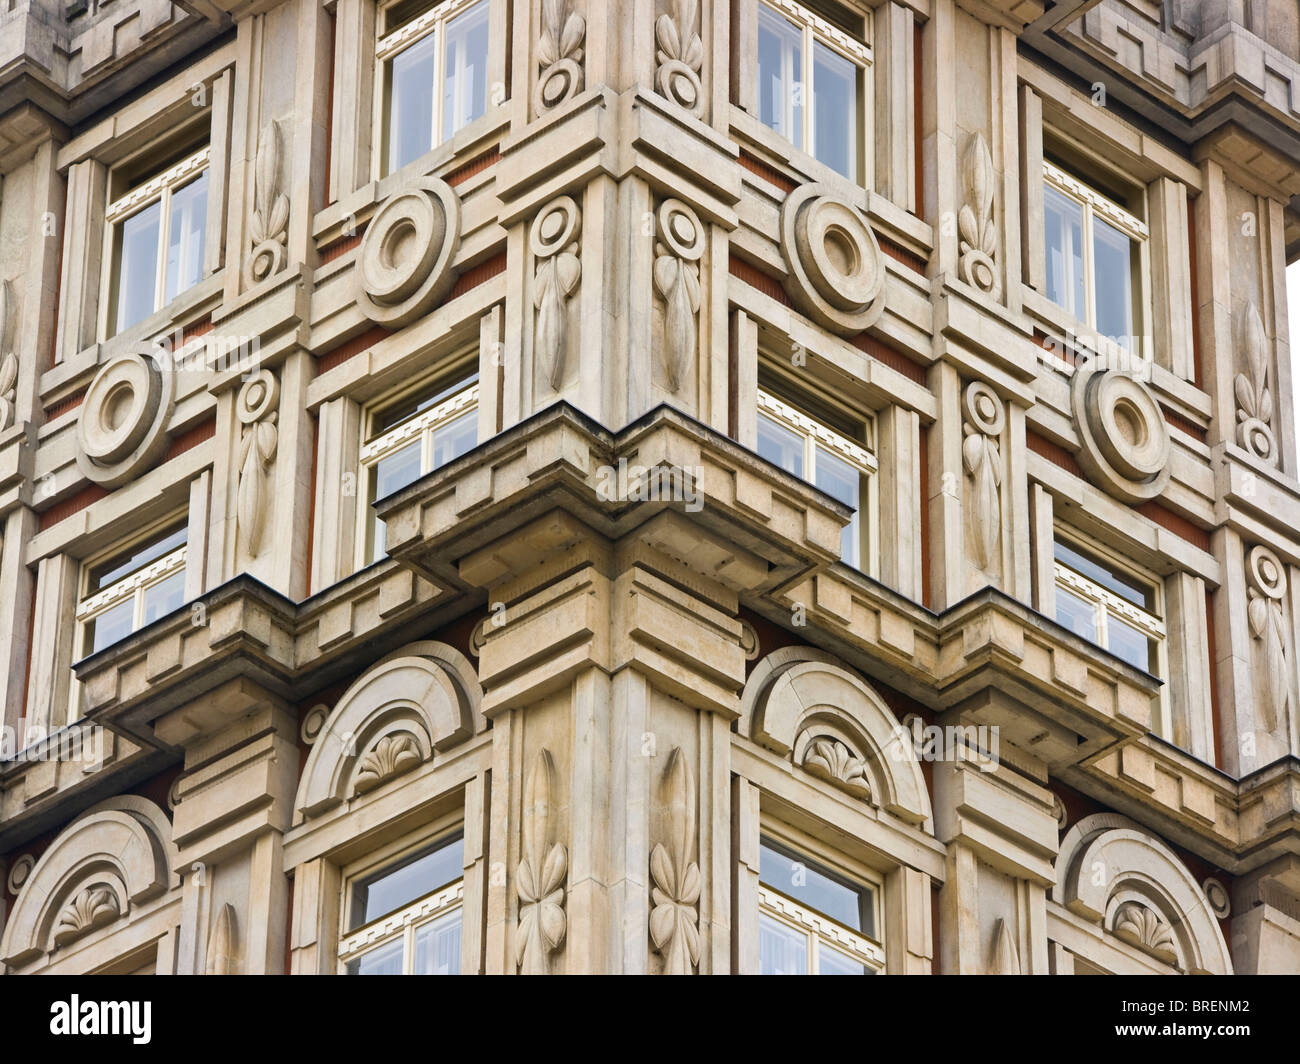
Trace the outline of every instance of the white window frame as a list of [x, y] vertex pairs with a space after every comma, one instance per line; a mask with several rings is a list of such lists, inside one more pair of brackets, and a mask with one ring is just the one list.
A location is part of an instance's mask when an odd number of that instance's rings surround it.
[[804, 448], [804, 481], [816, 487], [816, 446], [821, 445], [859, 470], [864, 478], [863, 494], [858, 512], [859, 532], [859, 570], [878, 579], [879, 565], [878, 486], [878, 461], [874, 453], [876, 430], [874, 414], [866, 413], [851, 415], [861, 419], [866, 429], [867, 446], [850, 439], [762, 388], [757, 391], [758, 414], [769, 418], [803, 438]]
[[[1131, 335], [1136, 338], [1139, 331], [1145, 329], [1150, 255], [1149, 228], [1140, 218], [1072, 174], [1045, 159], [1042, 163], [1044, 183], [1080, 206], [1082, 216], [1081, 234], [1084, 277], [1084, 308], [1074, 316], [1091, 330], [1097, 330], [1097, 299], [1095, 282], [1094, 219], [1097, 215], [1138, 243], [1138, 263], [1137, 276], [1131, 278], [1134, 289], [1129, 311]], [[1153, 355], [1149, 344], [1138, 343], [1134, 355], [1148, 359]]]
[[[1109, 651], [1108, 621], [1112, 614], [1129, 623], [1155, 641], [1157, 649], [1157, 677], [1165, 681], [1158, 699], [1158, 720], [1151, 730], [1161, 737], [1172, 741], [1172, 727], [1168, 677], [1168, 643], [1165, 617], [1166, 607], [1163, 580], [1134, 566], [1095, 544], [1085, 544], [1077, 537], [1059, 529], [1054, 532], [1053, 561], [1056, 589], [1063, 589], [1092, 604], [1096, 611], [1097, 645]], [[1116, 573], [1151, 589], [1155, 612], [1149, 612], [1065, 565], [1055, 557], [1055, 544], [1058, 540], [1070, 547], [1091, 556], [1108, 566]]]
[[421, 438], [420, 477], [432, 471], [433, 436], [438, 429], [478, 407], [479, 383], [475, 381], [438, 404], [399, 423], [377, 438], [369, 439], [375, 419], [385, 410], [407, 398], [422, 392], [436, 389], [436, 384], [426, 383], [407, 390], [395, 396], [388, 396], [366, 408], [363, 418], [363, 433], [359, 459], [359, 499], [356, 544], [356, 566], [358, 570], [371, 564], [370, 523], [376, 520], [369, 500], [375, 465], [384, 458], [406, 446], [417, 437]]
[[[852, 158], [852, 172], [846, 179], [859, 185], [863, 184], [867, 146], [873, 142], [872, 120], [872, 11], [862, 11], [864, 38], [861, 40], [792, 0], [760, 0], [759, 7], [766, 7], [794, 24], [802, 33], [801, 60], [804, 78], [799, 84], [802, 88], [803, 114], [801, 146], [796, 149], [816, 160], [814, 108], [815, 94], [815, 60], [814, 40], [821, 43], [856, 66], [859, 70], [856, 105], [858, 112], [854, 126], [856, 137]], [[793, 95], [789, 94], [785, 103], [784, 127], [793, 128]], [[754, 63], [757, 71], [758, 59], [755, 54]]]
[[[445, 83], [446, 65], [445, 28], [447, 23], [481, 2], [488, 3], [492, 0], [435, 0], [432, 6], [414, 19], [376, 41], [374, 73], [374, 101], [373, 128], [379, 135], [372, 137], [372, 173], [379, 179], [397, 171], [389, 167], [389, 133], [387, 115], [390, 102], [386, 67], [399, 54], [432, 34], [437, 34], [439, 42], [435, 57], [433, 126], [430, 151], [448, 139], [443, 124], [442, 87]], [[397, 5], [398, 0], [381, 6], [378, 17], [381, 21], [387, 10]], [[462, 90], [458, 82], [457, 94]]]
[[[172, 194], [198, 177], [209, 168], [211, 149], [209, 144], [200, 149], [150, 179], [131, 189], [106, 207], [104, 246], [111, 249], [101, 283], [100, 335], [105, 339], [117, 333], [118, 300], [112, 299], [114, 280], [119, 280], [119, 299], [122, 245], [119, 238], [120, 226], [132, 217], [156, 202], [160, 202], [159, 238], [152, 314], [165, 307], [166, 260], [170, 237], [170, 201]], [[206, 215], [208, 205], [205, 201], [205, 227], [209, 220]], [[125, 328], [135, 328], [136, 323]]]

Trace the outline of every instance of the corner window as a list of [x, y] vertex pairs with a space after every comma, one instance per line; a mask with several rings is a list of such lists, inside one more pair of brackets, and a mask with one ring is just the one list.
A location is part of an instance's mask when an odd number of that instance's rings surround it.
[[366, 436], [361, 449], [362, 478], [367, 506], [360, 508], [363, 526], [358, 537], [361, 566], [385, 557], [385, 528], [372, 509], [375, 502], [471, 450], [477, 442], [477, 374], [460, 377], [453, 382], [415, 391], [368, 414]]
[[1045, 295], [1094, 331], [1129, 351], [1138, 352], [1134, 324], [1140, 317], [1137, 310], [1141, 291], [1142, 248], [1147, 238], [1147, 227], [1136, 215], [1073, 175], [1050, 162], [1044, 160]]
[[106, 213], [112, 247], [110, 306], [111, 333], [120, 333], [155, 313], [202, 279], [208, 193], [209, 148], [203, 147], [170, 167], [135, 184], [108, 206]]
[[865, 111], [866, 71], [871, 55], [865, 42], [794, 2], [761, 2], [758, 7], [758, 50], [757, 63], [759, 119], [762, 123], [850, 180], [859, 181], [861, 142], [859, 131]]
[[382, 114], [378, 123], [383, 132], [381, 151], [383, 173], [393, 173], [451, 137], [458, 130], [486, 113], [489, 22], [489, 0], [452, 0], [430, 8], [427, 3], [398, 2], [380, 11], [381, 33], [376, 52]]
[[760, 974], [769, 975], [874, 975], [884, 970], [885, 954], [877, 932], [878, 889], [855, 881], [810, 861], [770, 839], [762, 839], [760, 848], [759, 927]]
[[864, 418], [858, 433], [863, 443], [829, 425], [830, 417], [819, 419], [764, 390], [758, 392], [757, 451], [761, 457], [822, 490], [855, 511], [853, 518], [842, 534], [841, 559], [848, 565], [870, 572], [874, 544], [871, 529], [873, 475], [877, 469], [877, 461], [868, 446], [873, 440], [872, 423]]
[[339, 943], [340, 970], [347, 975], [449, 975], [460, 974], [463, 888], [463, 837], [458, 834], [396, 862], [379, 872], [351, 881], [345, 895], [344, 918], [346, 930]]

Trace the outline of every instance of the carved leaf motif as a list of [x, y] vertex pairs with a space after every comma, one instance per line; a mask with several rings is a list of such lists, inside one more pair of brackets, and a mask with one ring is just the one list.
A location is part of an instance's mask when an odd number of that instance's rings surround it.
[[675, 5], [675, 15], [661, 14], [656, 23], [657, 61], [656, 85], [660, 94], [697, 116], [703, 111], [703, 95], [700, 74], [703, 58], [703, 42], [696, 29], [697, 5], [696, 0], [679, 0]]
[[416, 767], [422, 760], [420, 749], [414, 737], [408, 732], [397, 732], [383, 737], [360, 758], [354, 782], [354, 795], [366, 794], [383, 783]]
[[281, 139], [278, 122], [271, 120], [264, 126], [259, 137], [254, 173], [254, 208], [249, 227], [252, 249], [248, 273], [253, 283], [274, 274], [280, 267], [284, 258], [284, 246], [287, 241], [287, 224], [290, 207], [288, 197], [279, 191], [279, 176], [281, 153]]
[[1020, 975], [1021, 971], [1017, 948], [1006, 920], [998, 919], [995, 929], [993, 945], [989, 964], [988, 975]]
[[65, 945], [88, 933], [113, 921], [120, 915], [121, 909], [119, 899], [110, 887], [102, 885], [93, 885], [82, 890], [66, 905], [60, 914], [53, 933], [53, 942], [56, 947]]
[[0, 431], [11, 425], [15, 409], [18, 362], [17, 357], [10, 347], [15, 315], [11, 281], [0, 281]]
[[278, 124], [274, 121], [270, 121], [263, 128], [260, 134], [255, 163], [255, 208], [264, 220], [269, 216], [272, 199], [274, 195], [279, 173], [281, 149]]
[[686, 370], [694, 362], [696, 353], [696, 316], [700, 303], [699, 281], [695, 265], [681, 260], [672, 254], [665, 245], [659, 243], [653, 269], [656, 288], [665, 304], [664, 345], [664, 371], [669, 390], [675, 392], [679, 389]]
[[865, 760], [854, 753], [844, 742], [829, 736], [818, 736], [811, 741], [804, 755], [803, 767], [813, 775], [824, 779], [857, 796], [869, 799], [871, 791]]
[[664, 957], [666, 974], [692, 974], [699, 962], [700, 942], [696, 906], [703, 886], [698, 865], [693, 859], [695, 854], [695, 793], [693, 779], [682, 748], [676, 746], [670, 754], [661, 787], [669, 826], [668, 843], [656, 843], [650, 854], [651, 896], [653, 905], [649, 921], [649, 931], [653, 946]]
[[542, 31], [538, 39], [537, 56], [540, 73], [534, 95], [534, 102], [539, 113], [543, 113], [582, 91], [584, 80], [583, 71], [580, 65], [583, 53], [581, 45], [585, 35], [585, 19], [570, 10], [568, 0], [542, 0]]
[[1115, 933], [1150, 953], [1164, 960], [1173, 961], [1177, 956], [1172, 930], [1162, 916], [1150, 907], [1133, 900], [1120, 905], [1116, 912], [1114, 927]]
[[1001, 526], [1000, 490], [1001, 470], [1000, 452], [995, 438], [985, 434], [968, 422], [964, 427], [965, 436], [962, 449], [964, 466], [972, 481], [970, 540], [975, 561], [980, 569], [987, 569], [996, 558]]
[[246, 546], [250, 556], [256, 557], [259, 553], [268, 510], [266, 496], [268, 488], [268, 470], [277, 450], [278, 431], [274, 423], [276, 416], [273, 412], [263, 421], [247, 427], [241, 443], [240, 466], [237, 506], [237, 522], [246, 535]]
[[993, 214], [995, 173], [989, 148], [982, 134], [976, 133], [969, 140], [962, 161], [962, 177], [964, 189], [964, 202], [958, 213], [958, 225], [960, 240], [960, 272], [967, 282], [998, 299], [1001, 295], [1002, 286], [998, 268], [999, 240]]
[[[550, 954], [563, 942], [567, 926], [563, 884], [567, 874], [567, 849], [560, 843], [550, 843], [550, 809], [554, 764], [550, 752], [542, 747], [535, 758], [526, 782], [522, 818], [522, 856], [517, 869], [516, 890], [520, 903], [519, 922], [516, 934], [516, 962], [523, 974], [547, 974]], [[540, 862], [540, 878], [535, 874]]]
[[1253, 304], [1248, 304], [1240, 320], [1238, 341], [1244, 356], [1244, 368], [1234, 377], [1233, 386], [1237, 404], [1238, 442], [1258, 457], [1275, 465], [1278, 459], [1278, 448], [1271, 424], [1274, 408], [1274, 399], [1269, 385], [1271, 347], [1259, 312]]
[[662, 63], [667, 59], [681, 59], [681, 53], [680, 38], [673, 20], [667, 13], [660, 15], [656, 23], [656, 38], [662, 53], [658, 60]]
[[221, 908], [213, 924], [208, 943], [205, 969], [207, 975], [224, 975], [235, 974], [237, 969], [236, 950], [235, 911], [229, 903], [224, 903]]

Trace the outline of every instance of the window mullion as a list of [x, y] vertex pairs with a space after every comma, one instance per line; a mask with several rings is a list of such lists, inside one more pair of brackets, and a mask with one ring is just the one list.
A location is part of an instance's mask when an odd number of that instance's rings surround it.
[[165, 302], [166, 264], [167, 251], [170, 235], [170, 186], [164, 188], [159, 200], [160, 210], [158, 251], [156, 260], [155, 279], [155, 292], [153, 309], [155, 312], [163, 307]]

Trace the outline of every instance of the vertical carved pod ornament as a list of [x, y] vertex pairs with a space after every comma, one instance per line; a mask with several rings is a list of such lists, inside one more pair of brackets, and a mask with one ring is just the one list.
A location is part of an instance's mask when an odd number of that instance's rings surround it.
[[530, 248], [535, 258], [534, 301], [536, 312], [534, 339], [535, 358], [543, 376], [553, 390], [559, 391], [564, 382], [567, 359], [568, 301], [580, 281], [581, 267], [578, 255], [581, 215], [576, 202], [566, 195], [551, 202], [541, 209], [532, 226], [529, 239]]
[[246, 549], [251, 557], [258, 556], [270, 506], [268, 470], [278, 447], [277, 409], [279, 394], [278, 381], [269, 370], [262, 369], [242, 385], [236, 400], [236, 414], [242, 429], [238, 468], [237, 509], [236, 513], [238, 529], [244, 534]]
[[1285, 569], [1275, 553], [1263, 546], [1256, 546], [1249, 552], [1247, 565], [1248, 585], [1248, 619], [1252, 637], [1261, 646], [1262, 668], [1257, 674], [1264, 726], [1271, 732], [1284, 721], [1290, 697], [1290, 666], [1283, 606], [1286, 589]]
[[522, 974], [547, 974], [550, 953], [558, 949], [564, 938], [567, 924], [564, 906], [565, 894], [563, 886], [567, 873], [567, 851], [562, 843], [550, 841], [550, 808], [555, 770], [551, 753], [543, 747], [537, 754], [526, 782], [522, 815], [523, 851], [517, 870], [516, 885], [520, 905], [518, 926], [516, 932], [516, 961]]
[[534, 106], [540, 116], [581, 92], [584, 86], [584, 74], [582, 63], [584, 54], [582, 45], [585, 37], [585, 19], [571, 10], [570, 0], [541, 0], [541, 32], [538, 42], [539, 75], [534, 95]]
[[205, 969], [207, 975], [228, 975], [237, 973], [236, 948], [235, 911], [229, 903], [224, 903], [221, 908], [213, 924], [207, 946]]
[[15, 311], [11, 281], [0, 281], [0, 431], [9, 427], [13, 420], [15, 412], [18, 364], [17, 357], [12, 348], [12, 339]]
[[698, 8], [697, 0], [672, 0], [673, 14], [662, 13], [656, 22], [657, 66], [655, 82], [659, 93], [697, 117], [702, 117], [704, 104], [700, 74], [703, 58], [703, 42], [696, 28]]
[[987, 569], [997, 557], [1001, 526], [1000, 486], [1002, 474], [999, 441], [1006, 417], [1004, 404], [994, 391], [984, 382], [971, 382], [963, 394], [963, 464], [970, 483], [969, 497], [971, 501], [968, 526], [972, 554], [980, 569]]
[[281, 140], [278, 123], [270, 120], [261, 131], [256, 155], [254, 179], [254, 210], [250, 221], [251, 253], [249, 265], [250, 283], [256, 283], [276, 273], [284, 263], [290, 200], [279, 189], [279, 176], [281, 152]]
[[959, 269], [964, 280], [997, 300], [1002, 295], [1002, 284], [997, 264], [999, 252], [999, 239], [994, 220], [994, 190], [995, 174], [989, 149], [982, 134], [976, 133], [969, 139], [962, 163], [963, 203], [958, 216], [960, 243]]
[[681, 747], [673, 747], [661, 785], [663, 801], [668, 815], [669, 839], [667, 845], [657, 842], [650, 854], [651, 895], [653, 904], [649, 919], [650, 938], [655, 949], [664, 958], [666, 975], [691, 975], [699, 963], [700, 947], [697, 906], [702, 886], [699, 867], [695, 860], [696, 834], [696, 795], [690, 768]]
[[1244, 356], [1244, 369], [1236, 375], [1234, 382], [1238, 425], [1237, 434], [1240, 445], [1256, 456], [1272, 465], [1278, 464], [1278, 450], [1275, 436], [1271, 426], [1273, 403], [1269, 382], [1270, 351], [1268, 338], [1259, 312], [1253, 304], [1248, 304], [1239, 325], [1239, 343]]
[[664, 360], [662, 368], [669, 390], [674, 393], [678, 392], [686, 370], [694, 363], [697, 343], [697, 315], [700, 305], [699, 264], [703, 254], [704, 232], [702, 223], [690, 207], [676, 199], [664, 200], [657, 211], [653, 272], [655, 290], [666, 306], [662, 351]]

